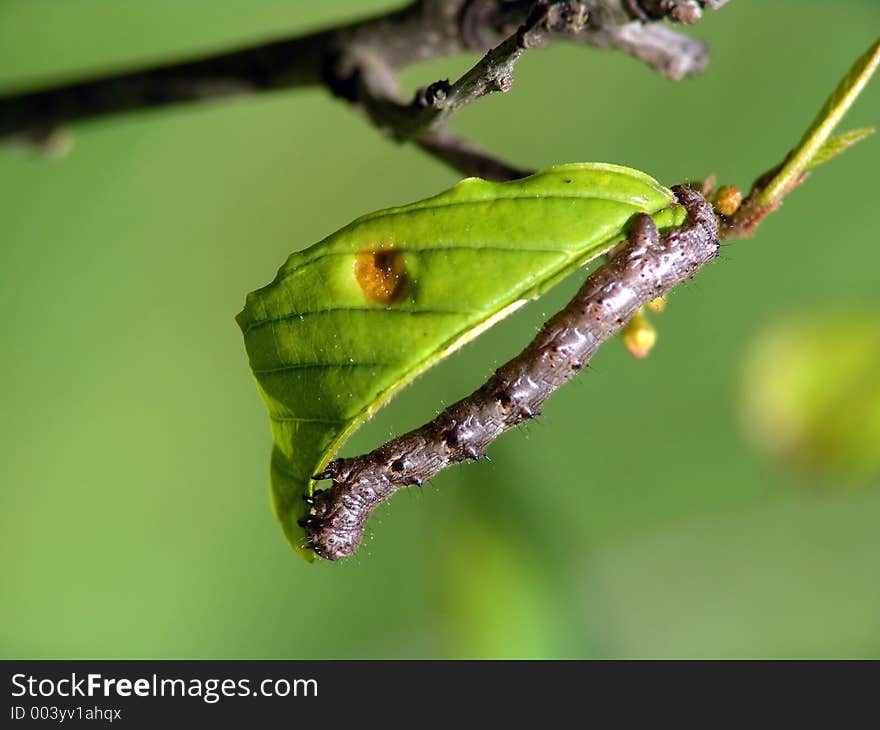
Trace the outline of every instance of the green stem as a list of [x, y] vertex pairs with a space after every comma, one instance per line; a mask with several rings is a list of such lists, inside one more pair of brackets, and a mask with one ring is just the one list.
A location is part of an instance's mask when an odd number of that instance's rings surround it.
[[[814, 160], [828, 144], [834, 130], [859, 96], [880, 64], [880, 39], [854, 64], [850, 72], [841, 81], [797, 147], [789, 156], [786, 161], [766, 185], [760, 190], [755, 198], [757, 208], [769, 208], [778, 204], [790, 189], [799, 181], [801, 177], [813, 164]], [[868, 134], [858, 135], [859, 140]]]

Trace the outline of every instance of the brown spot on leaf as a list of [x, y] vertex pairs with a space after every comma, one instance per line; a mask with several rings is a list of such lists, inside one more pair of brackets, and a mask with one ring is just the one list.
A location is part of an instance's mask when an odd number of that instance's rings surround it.
[[398, 300], [405, 292], [409, 282], [403, 253], [392, 249], [366, 250], [358, 254], [355, 264], [355, 277], [365, 296], [372, 301], [386, 304]]

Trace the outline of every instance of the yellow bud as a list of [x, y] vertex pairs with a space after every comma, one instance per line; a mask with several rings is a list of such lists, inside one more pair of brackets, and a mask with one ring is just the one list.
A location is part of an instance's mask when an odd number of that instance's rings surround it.
[[714, 208], [720, 214], [727, 217], [732, 216], [738, 209], [742, 203], [743, 197], [741, 192], [738, 188], [728, 185], [722, 185], [718, 189], [713, 197]]
[[634, 357], [641, 359], [647, 356], [653, 348], [657, 339], [657, 332], [645, 314], [643, 310], [639, 310], [622, 331], [621, 336], [623, 343]]
[[654, 313], [660, 313], [664, 311], [666, 307], [667, 303], [667, 299], [664, 295], [653, 300], [646, 305], [648, 310]]

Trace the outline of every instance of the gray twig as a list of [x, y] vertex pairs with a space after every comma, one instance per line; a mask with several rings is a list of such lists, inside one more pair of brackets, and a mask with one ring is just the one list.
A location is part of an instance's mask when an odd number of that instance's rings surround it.
[[469, 175], [495, 181], [507, 181], [514, 180], [531, 175], [534, 171], [514, 166], [485, 151], [445, 129], [440, 129], [421, 135], [415, 142], [427, 152], [456, 170], [465, 171]]
[[698, 192], [684, 186], [672, 189], [689, 214], [687, 224], [661, 237], [649, 215], [638, 215], [630, 240], [618, 247], [607, 263], [592, 274], [568, 305], [546, 323], [540, 333], [522, 353], [497, 370], [487, 383], [470, 395], [449, 407], [432, 421], [389, 442], [364, 456], [335, 460], [316, 479], [333, 479], [333, 487], [308, 498], [311, 516], [304, 524], [312, 548], [319, 556], [333, 560], [353, 554], [359, 546], [367, 520], [374, 509], [401, 488], [422, 483], [450, 465], [480, 458], [493, 440], [522, 421], [536, 417], [545, 400], [586, 365], [601, 343], [617, 333], [639, 308], [695, 274], [705, 264], [714, 259], [718, 251], [718, 224], [712, 208]]
[[[625, 51], [672, 79], [702, 72], [709, 55], [705, 44], [656, 24], [665, 18], [678, 23], [695, 23], [705, 7], [718, 7], [728, 0], [416, 0], [399, 10], [336, 28], [189, 61], [0, 97], [0, 137], [44, 146], [58, 138], [58, 130], [69, 124], [121, 113], [246, 94], [308, 86], [320, 86], [364, 109], [376, 125], [398, 140], [411, 140], [465, 174], [478, 174], [495, 179], [509, 179], [515, 169], [455, 139], [441, 128], [463, 106], [493, 91], [510, 89], [514, 64], [526, 49], [562, 40]], [[397, 72], [416, 62], [467, 51], [488, 53], [455, 84], [437, 81], [419, 92], [411, 103], [401, 99], [397, 86]]]

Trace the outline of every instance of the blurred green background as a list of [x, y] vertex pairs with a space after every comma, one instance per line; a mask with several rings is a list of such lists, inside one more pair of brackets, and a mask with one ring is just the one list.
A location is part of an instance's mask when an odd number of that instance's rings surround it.
[[[60, 161], [6, 151], [0, 153], [2, 357], [0, 361], [0, 552], [1, 556], [0, 653], [5, 657], [343, 658], [348, 657], [847, 657], [880, 655], [880, 495], [877, 475], [799, 466], [756, 447], [743, 408], [747, 352], [781, 318], [809, 319], [832, 311], [869, 313], [866, 328], [880, 326], [880, 241], [875, 218], [880, 139], [873, 138], [820, 171], [765, 223], [754, 240], [727, 245], [717, 263], [675, 294], [658, 322], [660, 341], [648, 361], [635, 362], [616, 341], [602, 349], [591, 370], [551, 400], [541, 420], [504, 437], [490, 451], [493, 460], [448, 471], [421, 490], [406, 490], [375, 516], [362, 552], [346, 563], [308, 565], [288, 549], [268, 502], [269, 427], [233, 317], [249, 291], [269, 281], [284, 258], [367, 211], [424, 197], [451, 185], [457, 176], [416, 150], [388, 142], [343, 104], [311, 89], [80, 124], [72, 154]], [[670, 185], [716, 172], [721, 181], [746, 186], [794, 145], [844, 71], [880, 32], [880, 5], [874, 0], [735, 0], [689, 32], [711, 42], [714, 58], [705, 76], [674, 85], [623, 55], [559, 46], [524, 57], [513, 90], [464, 110], [453, 127], [510, 159], [535, 168], [570, 161], [607, 161], [637, 166]], [[388, 8], [382, 0], [316, 3], [299, 0], [0, 0], [0, 93], [109, 69], [131, 67], [297, 32]], [[421, 379], [354, 437], [344, 453], [360, 452], [433, 416], [440, 405], [464, 395], [525, 344], [544, 317], [561, 306], [579, 282], [571, 281], [502, 324]], [[409, 87], [460, 73], [474, 59], [463, 57], [407, 70]], [[880, 123], [880, 79], [846, 119], [847, 128]]]

